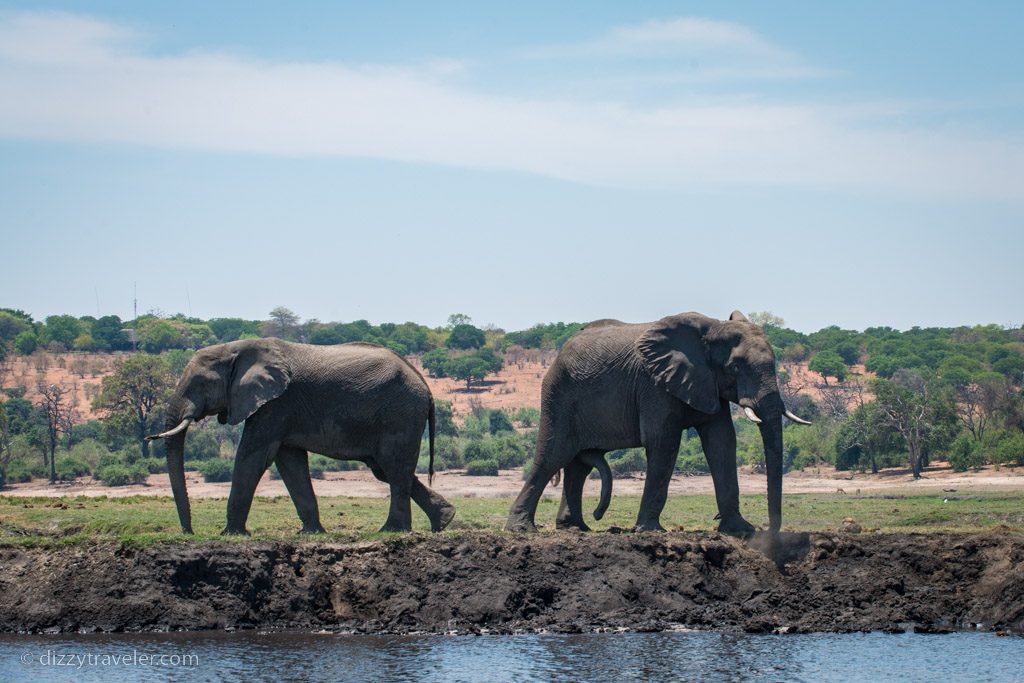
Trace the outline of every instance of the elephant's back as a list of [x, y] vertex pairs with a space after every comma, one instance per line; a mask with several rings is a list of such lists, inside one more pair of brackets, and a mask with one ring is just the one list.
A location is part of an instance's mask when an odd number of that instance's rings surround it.
[[603, 319], [589, 324], [567, 340], [560, 351], [553, 369], [558, 368], [557, 373], [576, 382], [584, 382], [614, 372], [631, 369], [637, 362], [635, 347], [636, 341], [649, 327], [651, 323], [631, 324], [609, 319]]
[[413, 394], [430, 396], [429, 389], [419, 372], [403, 358], [389, 349], [378, 345], [362, 342], [353, 342], [345, 344], [317, 347], [318, 351], [311, 360], [307, 375], [311, 381], [343, 386], [355, 392], [370, 394], [378, 391], [403, 389]]

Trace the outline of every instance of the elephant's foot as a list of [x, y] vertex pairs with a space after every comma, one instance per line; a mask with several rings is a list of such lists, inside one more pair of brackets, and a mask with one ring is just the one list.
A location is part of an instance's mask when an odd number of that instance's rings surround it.
[[379, 532], [394, 533], [411, 532], [411, 524], [401, 524], [389, 521], [388, 520], [379, 530]]
[[556, 519], [556, 529], [561, 530], [577, 530], [585, 532], [591, 531], [591, 528], [581, 519], [576, 520], [566, 518], [568, 519]]
[[516, 532], [536, 533], [538, 530], [533, 521], [526, 517], [510, 516], [506, 524], [505, 531]]
[[228, 525], [222, 530], [221, 535], [228, 535], [251, 536], [250, 532], [243, 526], [239, 527], [235, 527]]
[[666, 532], [667, 530], [661, 525], [659, 521], [655, 520], [656, 521], [638, 522], [633, 528], [633, 532]]
[[756, 528], [737, 513], [737, 514], [722, 518], [718, 528], [718, 532], [742, 538], [750, 537], [756, 532]]
[[318, 522], [314, 525], [304, 525], [302, 529], [298, 532], [301, 534], [324, 534], [327, 532], [322, 525]]
[[439, 532], [445, 529], [456, 516], [456, 509], [450, 504], [441, 507], [439, 511], [429, 516], [432, 532]]

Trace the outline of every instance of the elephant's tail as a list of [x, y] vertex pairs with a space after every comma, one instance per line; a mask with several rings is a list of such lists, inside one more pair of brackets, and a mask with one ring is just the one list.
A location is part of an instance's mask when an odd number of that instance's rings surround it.
[[436, 424], [435, 405], [432, 397], [429, 404], [428, 423], [429, 460], [428, 475], [428, 484], [432, 485], [434, 473], [435, 434], [436, 430]]

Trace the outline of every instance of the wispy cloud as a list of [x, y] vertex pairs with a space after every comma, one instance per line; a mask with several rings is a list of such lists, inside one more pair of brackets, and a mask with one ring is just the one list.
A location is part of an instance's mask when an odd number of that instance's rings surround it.
[[730, 22], [691, 17], [684, 17], [613, 28], [596, 39], [572, 43], [537, 47], [524, 51], [524, 56], [539, 60], [623, 60], [660, 66], [660, 80], [678, 82], [806, 78], [826, 75], [828, 71], [807, 64], [796, 55], [772, 43], [745, 26]]
[[[120, 25], [72, 15], [30, 14], [0, 20], [0, 133], [2, 137], [134, 144], [161, 147], [313, 157], [363, 157], [488, 169], [504, 169], [599, 185], [684, 189], [761, 185], [847, 188], [862, 191], [1023, 200], [1024, 146], [1020, 140], [954, 132], [889, 128], [884, 117], [857, 115], [817, 104], [709, 103], [664, 106], [491, 95], [449, 80], [460, 64], [437, 62], [411, 67], [263, 61], [215, 52], [155, 56], [146, 52], [144, 37]], [[777, 50], [741, 27], [696, 19], [620, 29], [609, 34], [614, 44], [650, 47], [700, 39], [708, 47], [745, 45], [750, 54]]]

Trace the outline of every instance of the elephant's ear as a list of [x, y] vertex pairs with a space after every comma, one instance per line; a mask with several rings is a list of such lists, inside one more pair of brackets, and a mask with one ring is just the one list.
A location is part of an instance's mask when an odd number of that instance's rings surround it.
[[252, 344], [241, 350], [234, 363], [228, 390], [229, 407], [227, 421], [233, 425], [241, 423], [269, 401], [278, 397], [285, 391], [291, 379], [290, 371], [281, 352], [273, 342], [259, 342]]
[[732, 321], [736, 321], [749, 322], [748, 318], [744, 314], [738, 310], [734, 310], [730, 315], [729, 320]]
[[709, 327], [710, 319], [698, 314], [683, 314], [667, 317], [653, 324], [636, 342], [636, 347], [648, 372], [652, 375], [657, 385], [692, 407], [704, 413], [715, 414], [720, 408], [717, 383], [708, 360], [708, 350], [703, 338]]

